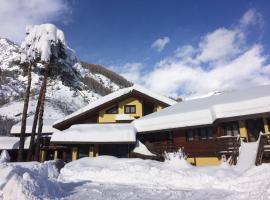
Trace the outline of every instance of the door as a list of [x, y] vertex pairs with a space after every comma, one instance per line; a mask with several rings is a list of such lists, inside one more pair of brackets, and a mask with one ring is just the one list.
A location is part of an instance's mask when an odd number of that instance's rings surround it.
[[257, 141], [257, 140], [259, 136], [260, 132], [264, 132], [264, 126], [263, 119], [261, 118], [257, 118], [259, 119], [252, 119], [246, 120], [246, 125], [249, 139], [247, 139], [251, 142]]

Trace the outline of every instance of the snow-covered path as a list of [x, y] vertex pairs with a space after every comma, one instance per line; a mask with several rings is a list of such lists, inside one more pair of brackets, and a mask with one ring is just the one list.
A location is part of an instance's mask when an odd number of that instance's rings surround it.
[[73, 200], [88, 199], [101, 200], [120, 200], [129, 199], [133, 200], [146, 199], [186, 200], [189, 199], [200, 200], [204, 199], [211, 200], [244, 200], [248, 199], [265, 200], [270, 199], [270, 164], [264, 164], [258, 167], [252, 166], [247, 170], [240, 172], [236, 169], [225, 164], [215, 167], [195, 167], [188, 165], [184, 159], [172, 159], [166, 162], [160, 162], [148, 160], [134, 159], [120, 159], [108, 156], [101, 156], [94, 158], [85, 158], [69, 163], [58, 173], [53, 161], [42, 163], [4, 163], [0, 164], [0, 199], [22, 199], [50, 199]]
[[128, 199], [133, 200], [139, 200], [144, 199], [148, 200], [152, 199], [159, 200], [164, 200], [164, 199], [168, 200], [191, 199], [195, 200], [204, 199], [223, 199], [230, 194], [226, 191], [220, 190], [213, 190], [215, 191], [207, 190], [180, 190], [164, 188], [165, 189], [157, 188], [148, 188], [136, 186], [121, 185], [111, 184], [88, 183], [78, 187], [74, 188], [71, 195], [62, 199], [68, 200], [89, 199], [89, 198], [97, 200], [102, 200], [106, 199], [115, 200], [124, 200]]

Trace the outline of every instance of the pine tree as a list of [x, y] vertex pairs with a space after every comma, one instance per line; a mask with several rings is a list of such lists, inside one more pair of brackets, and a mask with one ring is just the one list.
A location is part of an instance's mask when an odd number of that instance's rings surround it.
[[28, 81], [25, 96], [24, 100], [24, 104], [22, 116], [21, 128], [20, 139], [18, 155], [18, 160], [19, 162], [23, 161], [24, 153], [25, 134], [26, 129], [27, 111], [28, 111], [29, 99], [31, 87], [32, 77], [31, 75], [32, 71], [32, 63], [29, 63], [28, 70]]

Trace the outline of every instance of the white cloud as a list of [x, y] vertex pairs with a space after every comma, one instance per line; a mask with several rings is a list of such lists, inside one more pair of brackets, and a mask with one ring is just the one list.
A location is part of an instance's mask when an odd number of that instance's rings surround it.
[[114, 71], [117, 71], [120, 75], [124, 77], [129, 81], [133, 82], [134, 83], [139, 83], [142, 79], [141, 75], [142, 77], [141, 71], [143, 67], [143, 64], [138, 62], [133, 62], [135, 63], [126, 63], [122, 65], [114, 66], [109, 67]]
[[262, 17], [261, 13], [260, 13], [254, 9], [249, 9], [251, 10], [246, 11], [240, 20], [240, 24], [243, 28], [244, 27], [251, 25], [256, 25], [256, 24], [260, 26], [262, 26], [264, 23], [263, 17]]
[[161, 52], [170, 41], [170, 38], [168, 37], [163, 37], [165, 38], [160, 38], [153, 42], [151, 46], [151, 48], [155, 49], [156, 51]]
[[145, 79], [144, 85], [156, 91], [169, 95], [178, 96], [180, 91], [185, 94], [194, 93], [198, 95], [205, 94], [214, 91], [220, 91], [228, 89], [232, 89], [251, 86], [254, 85], [270, 83], [270, 69], [269, 65], [265, 65], [266, 58], [262, 53], [262, 46], [256, 45], [244, 52], [236, 58], [224, 63], [216, 65], [210, 69], [205, 68], [200, 65], [187, 63], [174, 57], [168, 58], [159, 62], [151, 73]]
[[270, 65], [267, 61], [268, 56], [263, 51], [263, 45], [256, 43], [252, 44], [248, 44], [248, 26], [258, 26], [258, 16], [262, 16], [257, 12], [252, 10], [245, 13], [237, 25], [230, 28], [219, 28], [205, 35], [195, 46], [187, 45], [177, 48], [173, 55], [164, 59], [157, 63], [147, 76], [141, 76], [144, 85], [163, 94], [176, 96], [180, 94], [190, 94], [201, 95], [217, 91], [221, 91], [231, 89], [236, 89], [255, 85], [270, 84]]
[[50, 22], [54, 22], [60, 20], [65, 20], [65, 17], [70, 11], [69, 7], [65, 0], [0, 0], [0, 37], [8, 38], [16, 42], [20, 42], [24, 38], [25, 34], [25, 28], [27, 25], [31, 25]]
[[202, 39], [202, 40], [199, 44], [200, 53], [198, 56], [198, 60], [205, 62], [216, 61], [221, 61], [229, 59], [236, 55], [240, 52], [240, 47], [243, 42], [244, 38], [244, 37], [241, 31], [237, 30], [231, 30], [224, 28], [220, 28], [208, 34]]

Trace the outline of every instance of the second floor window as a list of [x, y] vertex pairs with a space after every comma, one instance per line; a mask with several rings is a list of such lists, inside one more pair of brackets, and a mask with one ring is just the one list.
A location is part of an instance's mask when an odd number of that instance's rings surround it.
[[227, 123], [225, 126], [225, 134], [229, 136], [238, 136], [239, 134], [239, 130], [238, 123], [236, 122], [230, 122], [232, 123]]
[[213, 132], [212, 128], [208, 127], [206, 128], [200, 128], [200, 139], [203, 140], [209, 139], [213, 139]]
[[189, 141], [194, 141], [194, 131], [192, 130], [188, 130], [186, 133], [186, 140]]
[[136, 112], [136, 106], [134, 105], [126, 105], [125, 104], [124, 109], [125, 114], [135, 114]]
[[106, 110], [106, 114], [118, 114], [118, 106], [116, 105]]

